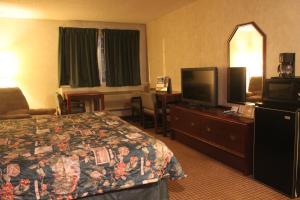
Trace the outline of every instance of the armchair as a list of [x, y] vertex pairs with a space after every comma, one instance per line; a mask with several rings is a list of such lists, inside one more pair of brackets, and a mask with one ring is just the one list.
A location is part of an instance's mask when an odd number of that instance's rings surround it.
[[262, 97], [262, 77], [258, 76], [260, 77], [251, 77], [249, 85], [248, 92], [246, 94], [246, 101], [251, 102], [256, 102], [261, 101]]
[[29, 118], [33, 116], [31, 115], [50, 115], [55, 113], [56, 109], [52, 108], [48, 109], [30, 109], [27, 101], [20, 88], [0, 88], [0, 120], [3, 119], [14, 119]]

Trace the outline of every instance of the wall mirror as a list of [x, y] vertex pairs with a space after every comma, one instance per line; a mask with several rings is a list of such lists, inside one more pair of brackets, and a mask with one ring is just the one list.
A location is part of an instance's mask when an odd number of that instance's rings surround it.
[[[240, 24], [236, 26], [230, 37], [228, 41], [229, 59], [229, 67], [245, 67], [246, 71], [245, 75], [246, 89], [240, 92], [246, 92], [246, 102], [260, 102], [262, 98], [262, 86], [265, 75], [266, 40], [266, 36], [263, 32], [254, 22], [249, 22], [251, 23]], [[235, 77], [230, 77], [230, 79], [234, 79]], [[236, 94], [238, 91], [235, 91]], [[240, 101], [236, 103], [240, 103]], [[237, 78], [241, 77], [236, 77]]]

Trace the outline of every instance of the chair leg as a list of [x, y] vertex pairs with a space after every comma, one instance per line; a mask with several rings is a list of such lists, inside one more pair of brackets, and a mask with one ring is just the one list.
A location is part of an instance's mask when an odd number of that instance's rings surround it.
[[131, 120], [134, 121], [135, 121], [134, 118], [134, 109], [132, 107], [131, 112]]
[[170, 130], [170, 135], [172, 140], [176, 139], [175, 138], [175, 134], [173, 130]]
[[143, 113], [141, 112], [138, 117], [139, 117], [139, 121], [141, 126], [143, 125]]
[[163, 125], [163, 136], [166, 137], [167, 135], [166, 130], [167, 132], [166, 128], [167, 130], [167, 123], [166, 125], [167, 121], [166, 116], [164, 113], [162, 117]]
[[144, 112], [143, 114], [142, 112], [142, 125], [144, 129], [146, 129], [145, 116]]
[[154, 123], [155, 133], [158, 134], [158, 126], [157, 117], [155, 114], [153, 117], [154, 121]]

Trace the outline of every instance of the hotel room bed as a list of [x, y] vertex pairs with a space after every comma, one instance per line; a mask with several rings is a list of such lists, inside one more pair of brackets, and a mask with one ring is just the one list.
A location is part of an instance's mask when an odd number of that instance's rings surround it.
[[61, 116], [46, 116], [37, 118], [0, 121], [0, 199], [92, 199], [96, 195], [97, 199], [109, 200], [114, 199], [131, 199], [134, 194], [136, 199], [167, 199], [167, 179], [179, 179], [185, 176], [180, 165], [175, 157], [165, 144], [108, 112], [97, 112], [95, 113], [86, 113]]

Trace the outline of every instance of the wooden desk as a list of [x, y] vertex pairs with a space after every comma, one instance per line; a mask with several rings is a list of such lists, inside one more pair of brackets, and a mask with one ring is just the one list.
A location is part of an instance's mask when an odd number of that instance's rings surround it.
[[163, 135], [166, 136], [167, 136], [167, 132], [168, 124], [167, 117], [168, 113], [167, 112], [168, 104], [173, 104], [179, 102], [181, 99], [181, 94], [180, 92], [164, 93], [158, 93], [157, 91], [156, 96], [158, 104], [160, 104], [162, 110], [162, 114], [163, 130]]
[[81, 92], [67, 91], [63, 93], [67, 102], [67, 109], [68, 113], [71, 113], [71, 101], [74, 100], [87, 100], [91, 101], [92, 100], [94, 104], [94, 110], [97, 111], [104, 110], [104, 94], [100, 92], [95, 91], [85, 92]]

